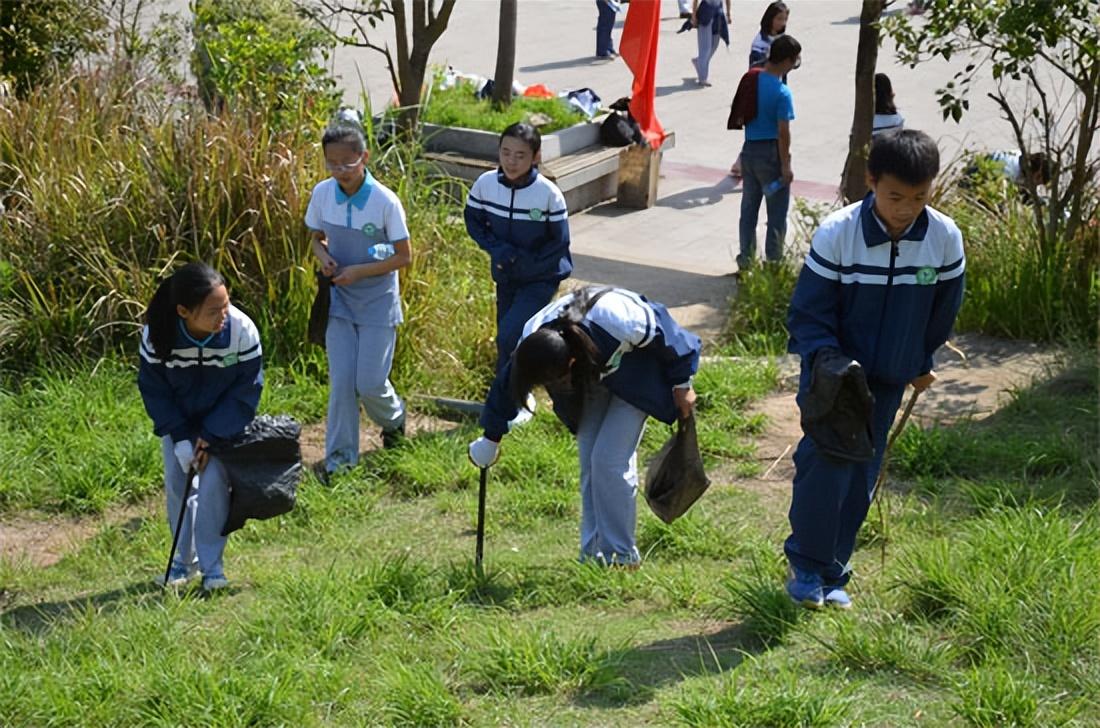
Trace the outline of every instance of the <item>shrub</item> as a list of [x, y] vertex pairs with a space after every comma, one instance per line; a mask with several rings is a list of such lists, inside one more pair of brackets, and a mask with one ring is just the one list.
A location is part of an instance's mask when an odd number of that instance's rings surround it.
[[31, 2], [0, 2], [0, 80], [7, 76], [13, 79], [17, 95], [24, 98], [32, 88], [53, 76], [52, 71], [64, 72], [80, 54], [102, 48], [106, 18], [101, 0], [40, 0]]
[[506, 108], [496, 110], [489, 99], [478, 99], [470, 85], [461, 84], [447, 89], [434, 88], [420, 120], [434, 124], [477, 129], [494, 132], [501, 132], [514, 122], [529, 121], [532, 115], [539, 114], [549, 117], [550, 121], [538, 126], [541, 133], [546, 134], [584, 121], [586, 117], [558, 98], [545, 99], [518, 97]]

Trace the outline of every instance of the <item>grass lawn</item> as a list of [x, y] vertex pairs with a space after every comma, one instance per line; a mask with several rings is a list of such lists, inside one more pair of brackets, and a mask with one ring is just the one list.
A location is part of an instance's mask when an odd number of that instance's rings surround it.
[[[890, 542], [885, 563], [880, 561], [880, 531], [873, 511], [855, 559], [854, 610], [811, 614], [793, 608], [782, 592], [785, 501], [738, 485], [758, 469], [751, 443], [767, 424], [746, 411], [776, 383], [773, 367], [709, 360], [699, 375], [701, 437], [714, 483], [692, 512], [668, 527], [639, 505], [639, 546], [647, 560], [638, 572], [609, 571], [576, 563], [578, 506], [574, 444], [546, 410], [506, 440], [501, 461], [490, 473], [484, 574], [472, 568], [478, 477], [464, 456], [475, 426], [415, 437], [405, 449], [367, 454], [361, 467], [325, 488], [307, 476], [295, 511], [275, 521], [252, 523], [230, 540], [225, 565], [235, 588], [209, 599], [194, 591], [165, 593], [151, 583], [162, 568], [168, 541], [162, 512], [106, 528], [51, 568], [0, 563], [0, 725], [425, 726], [437, 725], [762, 726], [843, 725], [1094, 725], [1100, 722], [1100, 524], [1096, 503], [1096, 368], [1090, 365], [1019, 393], [1014, 402], [984, 422], [906, 434], [892, 467], [898, 480], [887, 503]], [[158, 491], [154, 443], [127, 370], [102, 366], [96, 374], [42, 382], [0, 398], [1, 508], [91, 510]], [[264, 407], [316, 417], [324, 391], [273, 372]], [[81, 483], [80, 473], [120, 472], [114, 486], [84, 500], [78, 487], [48, 488], [16, 474], [39, 460], [46, 482]], [[642, 451], [655, 450], [668, 431], [652, 421]], [[41, 430], [36, 447], [50, 456], [33, 459], [29, 432]]]

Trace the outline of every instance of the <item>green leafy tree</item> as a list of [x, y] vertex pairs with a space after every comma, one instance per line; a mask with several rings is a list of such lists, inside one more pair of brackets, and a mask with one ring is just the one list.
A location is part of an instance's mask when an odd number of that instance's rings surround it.
[[258, 112], [278, 126], [285, 126], [301, 119], [325, 123], [336, 109], [338, 98], [333, 79], [324, 64], [332, 48], [331, 39], [298, 12], [293, 0], [195, 0], [193, 7], [195, 47], [193, 61], [200, 96], [208, 111], [219, 113], [225, 110]]
[[930, 0], [920, 22], [896, 15], [883, 21], [884, 30], [897, 42], [900, 58], [912, 66], [938, 56], [962, 67], [937, 93], [944, 117], [959, 120], [968, 109], [971, 86], [975, 79], [991, 73], [997, 89], [988, 94], [999, 106], [1005, 119], [1011, 124], [1020, 152], [1044, 151], [1054, 172], [1046, 199], [1036, 193], [1034, 180], [1026, 180], [1042, 249], [1052, 251], [1058, 239], [1073, 240], [1090, 221], [1095, 225], [1098, 209], [1097, 173], [1100, 162], [1093, 151], [1100, 120], [1100, 1], [1091, 0]]
[[24, 96], [48, 76], [51, 71], [64, 71], [82, 53], [100, 50], [104, 45], [103, 31], [107, 21], [102, 3], [98, 0], [0, 0], [0, 77], [11, 77], [17, 96]]

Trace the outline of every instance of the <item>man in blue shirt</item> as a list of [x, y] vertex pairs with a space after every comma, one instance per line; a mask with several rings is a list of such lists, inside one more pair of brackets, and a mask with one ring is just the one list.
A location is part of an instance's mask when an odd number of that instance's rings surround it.
[[757, 114], [745, 127], [745, 141], [741, 154], [743, 184], [739, 231], [740, 251], [737, 259], [739, 271], [745, 271], [754, 263], [756, 252], [756, 228], [761, 200], [766, 194], [767, 226], [765, 253], [768, 261], [779, 261], [782, 256], [793, 174], [791, 168], [789, 122], [795, 118], [791, 92], [783, 80], [786, 74], [801, 64], [801, 45], [790, 35], [782, 35], [772, 43], [763, 72], [758, 75]]

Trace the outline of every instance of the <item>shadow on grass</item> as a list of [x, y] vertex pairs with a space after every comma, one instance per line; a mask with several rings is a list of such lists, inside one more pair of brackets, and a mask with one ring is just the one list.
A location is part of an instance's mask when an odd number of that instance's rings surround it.
[[612, 709], [649, 702], [660, 688], [687, 678], [703, 675], [718, 675], [734, 669], [743, 662], [746, 657], [761, 653], [768, 648], [740, 623], [731, 623], [715, 631], [703, 631], [612, 652], [608, 660], [615, 665], [622, 683], [611, 688], [576, 695], [573, 702], [579, 706]]
[[67, 600], [24, 605], [0, 613], [0, 623], [5, 628], [15, 629], [32, 635], [41, 635], [49, 631], [59, 621], [71, 616], [93, 611], [99, 614], [115, 610], [125, 602], [134, 601], [149, 594], [164, 593], [164, 588], [152, 580], [142, 580], [126, 586], [97, 594], [82, 596]]

